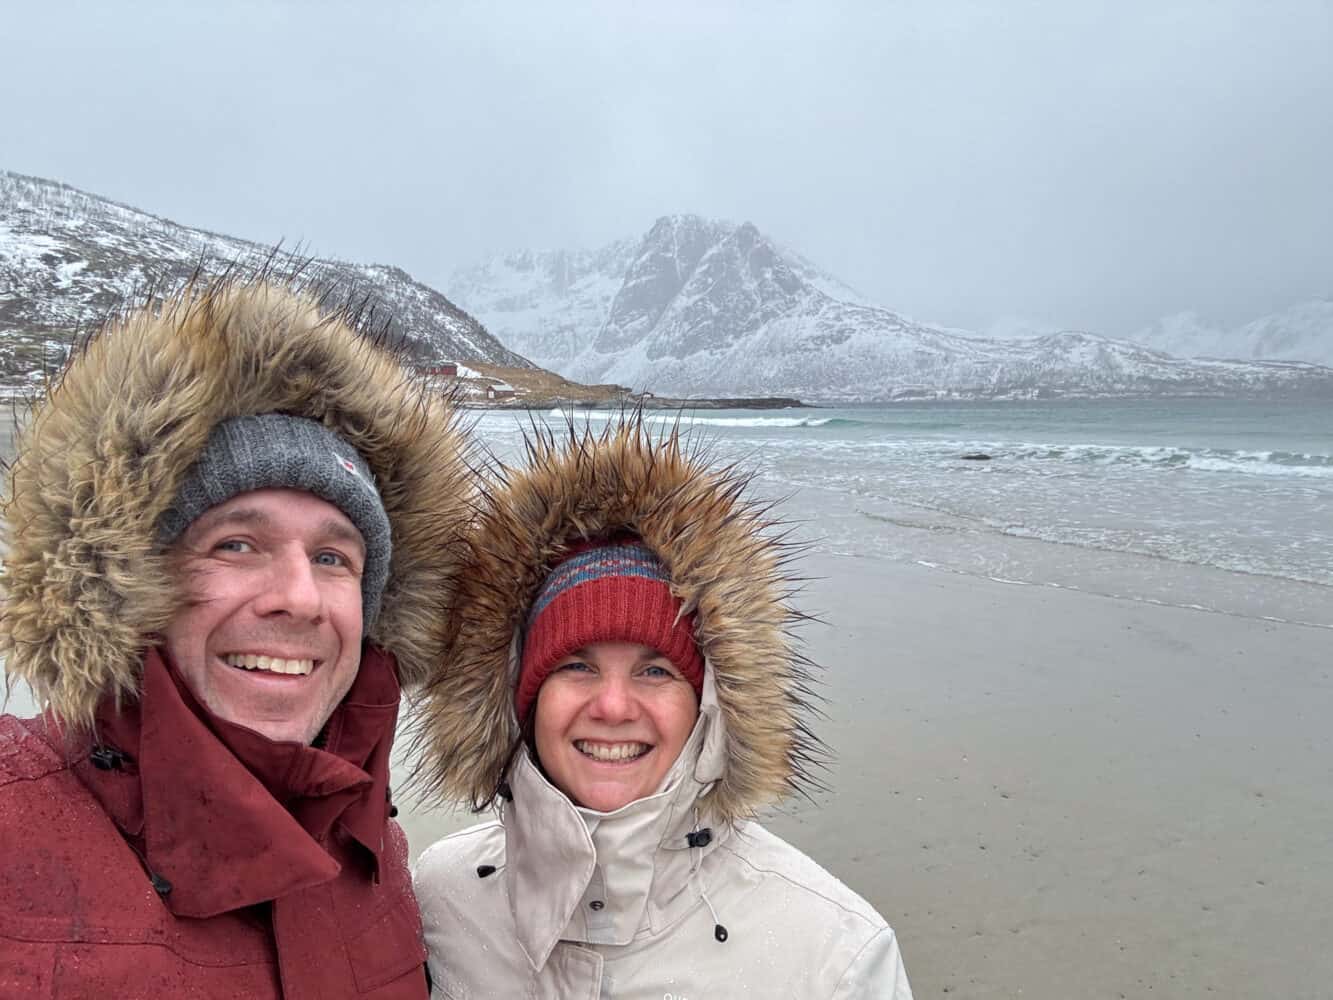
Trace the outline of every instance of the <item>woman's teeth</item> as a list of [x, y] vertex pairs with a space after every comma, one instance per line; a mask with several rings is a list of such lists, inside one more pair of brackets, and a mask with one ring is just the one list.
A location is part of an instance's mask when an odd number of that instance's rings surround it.
[[579, 740], [574, 742], [575, 748], [585, 755], [600, 761], [617, 761], [634, 759], [643, 755], [651, 749], [650, 745], [638, 742], [632, 742], [609, 744]]
[[231, 666], [249, 670], [255, 670], [294, 675], [308, 675], [313, 671], [314, 659], [284, 659], [262, 655], [244, 654], [229, 654], [224, 657], [224, 662]]

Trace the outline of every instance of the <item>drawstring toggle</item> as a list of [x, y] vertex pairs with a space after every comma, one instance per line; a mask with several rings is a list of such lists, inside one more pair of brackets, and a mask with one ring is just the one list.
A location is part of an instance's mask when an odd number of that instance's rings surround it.
[[89, 758], [94, 767], [102, 771], [121, 770], [126, 763], [133, 761], [130, 756], [117, 748], [106, 744], [98, 744], [92, 748]]

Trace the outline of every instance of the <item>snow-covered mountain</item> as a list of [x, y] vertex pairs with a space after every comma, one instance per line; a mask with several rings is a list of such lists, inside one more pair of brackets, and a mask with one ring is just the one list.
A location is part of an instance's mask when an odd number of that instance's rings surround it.
[[[153, 286], [171, 288], [199, 267], [214, 273], [236, 262], [243, 270], [260, 265], [273, 252], [271, 247], [184, 226], [56, 182], [0, 171], [0, 365], [9, 379], [31, 373], [37, 365], [55, 363], [71, 336], [96, 325], [102, 317]], [[302, 278], [322, 287], [331, 287], [338, 298], [372, 307], [371, 322], [377, 314], [391, 320], [388, 335], [420, 360], [459, 360], [531, 368], [530, 362], [506, 348], [479, 323], [438, 292], [393, 266], [315, 259], [303, 261]], [[297, 257], [274, 261], [278, 274], [298, 264]]]
[[[614, 305], [624, 306], [624, 296], [649, 295], [680, 281], [682, 269], [694, 269], [708, 249], [737, 228], [734, 224], [685, 215], [659, 220], [660, 236], [644, 261], [645, 240], [617, 240], [595, 251], [579, 250], [522, 251], [498, 256], [454, 272], [446, 292], [455, 301], [477, 303], [502, 324], [507, 342], [538, 364], [556, 371], [572, 370], [577, 358], [592, 347]], [[843, 301], [863, 303], [863, 296], [792, 251], [784, 249], [780, 252], [794, 273], [811, 286]], [[627, 276], [633, 265], [641, 287], [626, 292]], [[644, 274], [656, 266], [663, 268], [660, 275]]]
[[516, 349], [544, 368], [560, 371], [590, 345], [620, 287], [625, 270], [633, 260], [637, 241], [616, 241], [596, 251], [525, 251], [496, 257], [453, 274], [446, 292], [454, 302], [472, 301], [486, 303], [492, 312], [503, 317], [508, 343], [526, 345]]
[[1333, 369], [1308, 364], [1181, 360], [1147, 348], [1086, 333], [1062, 333], [1022, 340], [987, 339], [921, 324], [869, 303], [809, 262], [775, 244], [750, 223], [736, 225], [685, 215], [664, 217], [636, 244], [619, 242], [592, 253], [515, 254], [460, 272], [449, 287], [452, 295], [517, 350], [570, 378], [587, 382], [612, 382], [675, 395], [786, 395], [825, 400], [868, 400], [910, 397], [950, 397], [1333, 394]]
[[1315, 299], [1297, 304], [1239, 326], [1227, 329], [1211, 324], [1191, 310], [1166, 317], [1131, 336], [1132, 340], [1177, 355], [1256, 359], [1302, 360], [1333, 366], [1333, 300]]

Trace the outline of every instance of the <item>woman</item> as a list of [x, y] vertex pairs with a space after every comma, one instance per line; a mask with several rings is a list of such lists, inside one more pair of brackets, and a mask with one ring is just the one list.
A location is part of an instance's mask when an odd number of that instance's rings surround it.
[[454, 649], [420, 705], [418, 738], [424, 776], [438, 796], [498, 806], [500, 819], [445, 838], [424, 852], [415, 874], [436, 997], [703, 998], [911, 998], [893, 932], [870, 906], [805, 856], [749, 819], [757, 810], [801, 788], [821, 749], [806, 727], [808, 679], [788, 628], [800, 617], [787, 603], [793, 586], [783, 575], [787, 555], [763, 509], [744, 499], [745, 480], [732, 471], [712, 471], [682, 449], [676, 435], [655, 442], [635, 417], [595, 435], [571, 431], [564, 443], [540, 434], [528, 444], [529, 468], [505, 471], [481, 511], [470, 568], [462, 573]]

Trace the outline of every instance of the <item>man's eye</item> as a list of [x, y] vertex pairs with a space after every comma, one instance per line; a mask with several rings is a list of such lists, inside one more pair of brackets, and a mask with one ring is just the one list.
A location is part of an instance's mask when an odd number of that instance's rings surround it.
[[345, 566], [349, 563], [341, 554], [331, 551], [323, 551], [317, 554], [314, 560], [318, 565], [336, 567], [341, 566]]
[[253, 547], [248, 542], [238, 539], [226, 539], [215, 545], [215, 550], [239, 553], [253, 551]]

